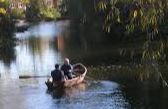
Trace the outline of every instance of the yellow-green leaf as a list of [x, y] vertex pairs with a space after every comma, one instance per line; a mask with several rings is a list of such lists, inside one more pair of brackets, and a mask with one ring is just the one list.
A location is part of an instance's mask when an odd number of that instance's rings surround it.
[[0, 0], [1, 3], [6, 1], [4, 0]]
[[137, 10], [135, 10], [133, 14], [133, 17], [136, 18], [137, 16]]
[[6, 14], [6, 10], [4, 8], [0, 8], [0, 14]]

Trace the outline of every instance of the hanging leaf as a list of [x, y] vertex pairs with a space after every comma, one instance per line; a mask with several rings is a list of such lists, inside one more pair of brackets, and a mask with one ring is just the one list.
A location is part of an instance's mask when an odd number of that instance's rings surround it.
[[140, 15], [142, 18], [143, 14], [142, 10], [140, 10], [140, 11]]
[[5, 2], [5, 0], [0, 0], [1, 3]]
[[0, 8], [0, 14], [4, 14], [2, 15], [6, 14], [6, 10], [4, 8]]
[[133, 17], [136, 18], [137, 16], [137, 10], [134, 10]]
[[120, 24], [121, 21], [119, 16], [118, 15], [117, 22], [119, 22]]

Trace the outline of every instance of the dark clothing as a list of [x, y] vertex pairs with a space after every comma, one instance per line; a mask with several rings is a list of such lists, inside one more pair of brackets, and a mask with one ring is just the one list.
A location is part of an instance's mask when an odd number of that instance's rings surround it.
[[68, 65], [64, 64], [61, 66], [61, 70], [65, 73], [63, 74], [69, 78], [67, 79], [72, 79], [72, 72], [69, 70], [72, 70], [72, 66], [70, 64]]
[[51, 75], [53, 79], [53, 81], [61, 81], [62, 80], [64, 76], [63, 72], [57, 69], [56, 69], [52, 71], [51, 74]]

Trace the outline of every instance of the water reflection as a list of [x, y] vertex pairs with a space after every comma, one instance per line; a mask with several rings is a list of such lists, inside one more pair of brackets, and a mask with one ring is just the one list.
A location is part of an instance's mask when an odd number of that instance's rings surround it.
[[[5, 32], [3, 32], [0, 30], [1, 33], [0, 34], [1, 35], [0, 38], [0, 77], [4, 77], [3, 74], [5, 74], [9, 76], [12, 75], [14, 76], [15, 74], [12, 72], [10, 71], [12, 70], [14, 71], [16, 69], [13, 69], [13, 64], [12, 64], [16, 59], [15, 46], [15, 38], [12, 37], [13, 33], [9, 32], [11, 31]], [[7, 77], [6, 75], [5, 78]]]
[[[45, 39], [31, 39], [31, 42], [29, 39], [27, 44], [23, 44], [22, 46], [18, 46], [16, 49], [17, 53], [17, 57], [16, 62], [19, 66], [18, 67], [21, 76], [22, 75], [34, 75], [39, 76], [46, 75], [50, 74], [51, 69], [53, 69], [55, 63], [61, 63], [62, 59], [61, 61], [62, 58], [59, 52], [55, 51], [50, 45], [49, 39], [43, 40]], [[38, 43], [36, 42], [37, 40], [38, 42]]]
[[136, 108], [138, 107], [144, 109], [167, 109], [168, 105], [167, 103], [168, 97], [167, 91], [168, 91], [167, 89], [154, 89], [147, 87], [149, 88], [145, 87], [139, 87], [133, 86], [135, 87], [124, 88], [122, 89], [123, 93], [123, 94], [125, 98], [130, 104], [131, 108], [135, 109]]
[[10, 46], [8, 47], [1, 47], [0, 50], [0, 59], [4, 64], [5, 66], [10, 67], [10, 63], [11, 65], [12, 61], [15, 61], [16, 56], [14, 46]]
[[[16, 33], [16, 38], [20, 39], [19, 40], [16, 47], [5, 47], [2, 52], [1, 50], [0, 59], [4, 60], [0, 62], [0, 68], [1, 78], [5, 78], [7, 77], [12, 78], [16, 77], [17, 79], [19, 75], [40, 76], [50, 75], [50, 71], [54, 68], [54, 64], [57, 63], [62, 63], [62, 60], [63, 56], [61, 53], [64, 49], [64, 45], [63, 40], [60, 39], [62, 38], [56, 38], [63, 35], [61, 34], [65, 34], [64, 31], [68, 25], [69, 21], [64, 21], [66, 22], [56, 22], [58, 23], [53, 22], [45, 23], [43, 22], [37, 25], [30, 28], [26, 31], [21, 33]], [[10, 75], [8, 74], [12, 72], [14, 72], [16, 76]], [[8, 68], [4, 66], [7, 64]]]

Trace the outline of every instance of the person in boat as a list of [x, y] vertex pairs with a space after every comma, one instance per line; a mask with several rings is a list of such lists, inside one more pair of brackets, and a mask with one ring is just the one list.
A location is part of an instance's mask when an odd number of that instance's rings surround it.
[[62, 72], [63, 71], [65, 76], [69, 79], [72, 79], [73, 78], [72, 71], [72, 65], [70, 63], [68, 58], [66, 58], [64, 59], [64, 63], [61, 67]]
[[55, 68], [52, 72], [51, 70], [51, 74], [53, 81], [53, 82], [60, 81], [62, 81], [64, 78], [64, 71], [63, 73], [60, 69], [59, 71], [59, 64], [55, 64]]

